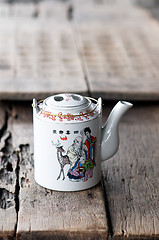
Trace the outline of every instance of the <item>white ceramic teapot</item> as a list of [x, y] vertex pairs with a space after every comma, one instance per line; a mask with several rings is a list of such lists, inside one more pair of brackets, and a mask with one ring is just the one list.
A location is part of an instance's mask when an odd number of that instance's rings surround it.
[[113, 109], [109, 116], [107, 121], [103, 127], [102, 124], [102, 101], [100, 97], [98, 100], [76, 94], [65, 93], [51, 96], [37, 103], [35, 99], [33, 101], [33, 112], [34, 134], [34, 159], [35, 179], [38, 184], [49, 189], [61, 191], [76, 191], [86, 189], [94, 186], [101, 180], [101, 161], [108, 159], [114, 155], [118, 149], [119, 143], [118, 130], [118, 126], [120, 118], [128, 109], [132, 107], [131, 103], [123, 101], [119, 101]]

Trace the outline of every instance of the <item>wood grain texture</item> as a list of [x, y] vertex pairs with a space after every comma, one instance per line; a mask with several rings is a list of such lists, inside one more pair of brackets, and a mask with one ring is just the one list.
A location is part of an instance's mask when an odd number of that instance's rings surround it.
[[119, 0], [115, 1], [97, 0], [89, 0], [82, 4], [79, 0], [61, 1], [56, 0], [52, 1], [47, 0], [45, 1], [14, 1], [10, 4], [6, 1], [0, 2], [0, 99], [10, 99], [29, 100], [35, 97], [39, 99], [42, 99], [49, 95], [61, 92], [74, 92], [81, 93], [85, 95], [90, 94], [95, 97], [101, 96], [105, 99], [159, 100], [158, 64], [159, 48], [158, 42], [159, 34], [159, 26], [157, 20], [157, 14], [158, 8], [155, 0], [150, 3], [139, 0]]
[[105, 99], [118, 99], [145, 100], [153, 100], [158, 99], [159, 95], [158, 67], [159, 45], [158, 46], [159, 30], [158, 22], [154, 20], [148, 12], [137, 6], [137, 1], [125, 1], [113, 1], [112, 3], [108, 1], [103, 2], [97, 1], [87, 1], [87, 4], [83, 5], [76, 1], [77, 4], [75, 14], [77, 21], [76, 31], [79, 32], [79, 38], [81, 41], [79, 47], [84, 68], [88, 83], [90, 93], [96, 97], [101, 96]]
[[20, 3], [20, 2], [9, 5], [6, 3], [0, 3], [0, 8], [3, 7], [0, 11], [0, 94], [0, 99], [19, 99], [26, 100], [34, 98], [43, 98], [54, 93], [65, 92], [77, 92], [87, 94], [88, 88], [84, 76], [75, 41], [75, 37], [73, 34], [72, 29], [67, 18], [67, 5], [58, 1], [46, 1], [38, 4], [28, 3]]
[[17, 217], [16, 206], [17, 208], [16, 199], [16, 191], [17, 179], [16, 172], [18, 160], [18, 156], [13, 146], [12, 137], [12, 135], [9, 129], [8, 130], [8, 125], [10, 116], [9, 111], [5, 106], [0, 103], [0, 156], [0, 239], [11, 239], [14, 237], [15, 233], [16, 225], [17, 221]]
[[24, 105], [17, 103], [12, 109], [12, 120], [10, 124], [10, 129], [11, 129], [15, 147], [18, 149], [19, 163], [18, 180], [19, 178], [19, 200], [20, 202], [18, 214], [17, 235], [17, 239], [67, 239], [65, 238], [74, 239], [106, 239], [108, 234], [107, 219], [106, 215], [104, 198], [102, 188], [100, 184], [93, 188], [88, 190], [77, 192], [60, 192], [48, 190], [37, 185], [34, 180], [33, 165], [33, 145], [32, 138], [33, 140], [32, 117], [32, 109], [31, 105], [25, 103]]
[[118, 153], [111, 159], [103, 163], [102, 167], [105, 189], [107, 196], [110, 215], [111, 228], [113, 234], [113, 238], [122, 239], [158, 239], [159, 237], [159, 170], [159, 150], [158, 146], [159, 136], [159, 105], [149, 105], [145, 106], [134, 106], [124, 118], [120, 126], [121, 144]]
[[[1, 113], [0, 124], [1, 143], [0, 147], [1, 151], [0, 176], [0, 239], [15, 239], [15, 232], [17, 239], [89, 239], [105, 239], [109, 236], [109, 239], [125, 239], [129, 240], [144, 239], [159, 239], [159, 230], [158, 204], [159, 200], [159, 177], [158, 173], [159, 157], [158, 143], [159, 129], [159, 104], [135, 105], [123, 118], [120, 125], [121, 144], [119, 150], [116, 156], [102, 164], [103, 174], [103, 180], [106, 198], [106, 203], [104, 200], [102, 188], [100, 184], [93, 188], [85, 191], [70, 193], [51, 191], [41, 187], [34, 182], [33, 171], [33, 141], [32, 118], [32, 109], [30, 103], [5, 103], [0, 109]], [[103, 110], [104, 118], [109, 114], [110, 108], [106, 105]], [[8, 119], [5, 119], [5, 111], [8, 111]], [[108, 216], [105, 211], [105, 203], [107, 211]], [[108, 230], [112, 235], [108, 236]]]

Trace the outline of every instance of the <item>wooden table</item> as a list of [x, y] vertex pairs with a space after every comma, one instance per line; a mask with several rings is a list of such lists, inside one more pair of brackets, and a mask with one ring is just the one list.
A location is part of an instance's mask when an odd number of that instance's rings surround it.
[[[77, 0], [67, 1], [57, 1], [36, 1], [27, 3], [15, 1], [1, 1], [0, 7], [0, 137], [0, 239], [6, 240], [15, 239], [75, 239], [79, 240], [108, 239], [159, 239], [159, 137], [159, 85], [158, 72], [159, 40], [158, 6], [155, 0], [151, 2], [144, 0], [133, 1], [121, 0], [112, 1], [100, 0], [90, 0], [82, 2]], [[61, 92], [74, 92], [95, 97], [102, 96], [104, 100], [103, 109], [103, 119], [106, 119], [111, 109], [118, 99], [124, 99], [132, 101], [134, 106], [122, 119], [120, 126], [120, 145], [118, 153], [111, 159], [102, 163], [102, 179], [100, 184], [88, 190], [77, 192], [62, 192], [52, 191], [41, 187], [35, 183], [33, 170], [34, 158], [31, 98], [35, 97], [41, 99], [49, 95]]]

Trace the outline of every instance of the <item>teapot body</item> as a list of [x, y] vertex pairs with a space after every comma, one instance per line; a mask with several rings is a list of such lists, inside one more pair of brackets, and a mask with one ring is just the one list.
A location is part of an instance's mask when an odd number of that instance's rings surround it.
[[102, 124], [101, 108], [102, 106], [100, 97], [97, 102], [97, 100], [75, 94], [60, 94], [49, 97], [37, 103], [35, 99], [33, 101], [34, 147], [34, 163], [35, 179], [38, 184], [49, 189], [61, 191], [77, 191], [90, 188], [96, 185], [101, 180], [101, 161], [109, 159], [117, 152], [119, 145], [119, 134], [118, 127], [121, 118], [126, 111], [132, 107], [131, 103], [124, 101], [119, 101], [112, 110], [104, 126]]
[[101, 106], [95, 104], [92, 110], [86, 114], [80, 111], [78, 114], [71, 115], [71, 114], [64, 115], [61, 109], [58, 107], [58, 114], [52, 114], [51, 111], [46, 111], [45, 108], [37, 107], [37, 104], [34, 99], [33, 104], [34, 105], [33, 112], [34, 136], [34, 173], [35, 181], [41, 186], [52, 190], [63, 191], [77, 191], [87, 189], [92, 187], [99, 183], [101, 176], [100, 144], [101, 132], [101, 114], [100, 110]]

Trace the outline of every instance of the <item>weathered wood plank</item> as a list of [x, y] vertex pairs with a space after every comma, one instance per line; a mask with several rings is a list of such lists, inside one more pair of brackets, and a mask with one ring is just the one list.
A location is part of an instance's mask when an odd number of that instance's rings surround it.
[[[87, 94], [88, 89], [86, 84], [73, 33], [67, 18], [68, 5], [57, 1], [47, 1], [36, 4], [30, 3], [16, 3], [9, 5], [3, 3], [0, 12], [0, 83], [0, 99], [32, 99], [33, 97], [42, 98], [54, 93], [65, 92], [77, 92]], [[59, 11], [61, 15], [57, 15]]]
[[[79, 239], [105, 239], [108, 234], [108, 230], [101, 186], [99, 185], [89, 190], [76, 193], [63, 193], [52, 191], [42, 188], [35, 183], [33, 177], [33, 170], [32, 166], [33, 162], [32, 123], [31, 105], [16, 103], [13, 108], [9, 107], [7, 108], [10, 115], [6, 134], [1, 142], [1, 150], [4, 157], [9, 159], [10, 164], [5, 167], [10, 173], [18, 171], [15, 176], [19, 178], [20, 193], [16, 185], [18, 197], [16, 201], [6, 193], [8, 206], [11, 202], [14, 204], [6, 209], [0, 209], [1, 214], [0, 223], [3, 227], [0, 232], [0, 237], [4, 238], [13, 235], [16, 228], [16, 211], [14, 211], [14, 216], [11, 210], [15, 210], [15, 203], [20, 201], [20, 208], [18, 215], [17, 238], [22, 239], [46, 239], [51, 238], [58, 239], [62, 238]], [[159, 221], [158, 212], [159, 191], [158, 184], [158, 136], [159, 130], [158, 126], [159, 116], [158, 104], [149, 106], [137, 106], [130, 111], [123, 119], [120, 126], [121, 140], [121, 144], [118, 154], [112, 159], [103, 164], [103, 170], [104, 182], [108, 204], [107, 208], [110, 215], [109, 223], [110, 231], [114, 233], [113, 238], [119, 239], [158, 238]], [[4, 188], [11, 192], [15, 192], [14, 187], [1, 179], [0, 188]], [[20, 164], [20, 170], [16, 169], [13, 161], [10, 161], [13, 157], [13, 151]], [[110, 109], [106, 106], [104, 113], [106, 115]], [[9, 224], [12, 226], [8, 231], [1, 231], [8, 228]], [[7, 173], [8, 179], [14, 178]], [[2, 119], [1, 126], [5, 125]], [[5, 115], [2, 110], [3, 118]]]
[[8, 239], [14, 237], [15, 233], [16, 226], [17, 220], [17, 213], [16, 208], [17, 210], [16, 194], [17, 188], [17, 178], [16, 174], [17, 168], [17, 164], [18, 160], [17, 153], [14, 148], [12, 144], [12, 136], [10, 131], [8, 127], [9, 119], [10, 118], [8, 109], [1, 103], [0, 104], [0, 158], [0, 239]]
[[67, 239], [106, 239], [108, 234], [107, 220], [106, 216], [103, 192], [100, 184], [93, 188], [88, 190], [77, 192], [63, 192], [51, 191], [41, 187], [34, 182], [33, 169], [33, 144], [32, 140], [33, 136], [32, 121], [32, 110], [31, 105], [24, 104], [25, 108], [19, 103], [14, 105], [12, 112], [12, 120], [10, 128], [11, 129], [15, 147], [19, 150], [19, 165], [20, 169], [18, 174], [19, 178], [19, 196], [20, 206], [18, 214], [17, 237], [19, 239], [51, 239], [49, 238], [58, 239], [62, 238]]
[[123, 119], [120, 126], [121, 144], [118, 153], [111, 159], [102, 164], [103, 169], [104, 183], [107, 196], [111, 222], [112, 231], [114, 235], [113, 237], [119, 239], [139, 239], [137, 238], [146, 239], [159, 239], [159, 170], [159, 150], [158, 146], [159, 134], [159, 106], [157, 102], [156, 106], [148, 104], [147, 106], [141, 105], [140, 106], [136, 105]]
[[96, 1], [87, 1], [87, 4], [82, 5], [77, 0], [76, 2], [74, 15], [77, 20], [76, 31], [79, 35], [80, 42], [79, 45], [79, 49], [88, 83], [89, 90], [93, 96], [101, 96], [105, 99], [119, 99], [152, 100], [159, 99], [159, 83], [158, 79], [159, 71], [158, 63], [159, 49], [158, 41], [159, 35], [159, 25], [148, 13], [141, 8], [136, 6], [134, 1], [123, 1], [113, 1], [113, 3]]

